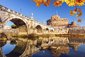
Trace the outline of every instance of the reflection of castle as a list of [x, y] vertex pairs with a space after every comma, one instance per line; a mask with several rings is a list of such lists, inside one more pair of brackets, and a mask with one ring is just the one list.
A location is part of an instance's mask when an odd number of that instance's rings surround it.
[[55, 15], [50, 18], [52, 19], [47, 20], [47, 25], [54, 27], [77, 27], [78, 25], [74, 22], [73, 22], [70, 24], [69, 24], [67, 19], [65, 18], [61, 18], [59, 17], [61, 16]]

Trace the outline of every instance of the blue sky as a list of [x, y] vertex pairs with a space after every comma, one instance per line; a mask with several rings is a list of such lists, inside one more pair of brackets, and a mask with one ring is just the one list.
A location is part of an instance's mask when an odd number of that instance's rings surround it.
[[53, 3], [51, 3], [55, 0], [52, 0], [50, 5], [51, 6], [47, 7], [43, 5], [42, 5], [39, 7], [37, 7], [35, 3], [34, 4], [33, 0], [0, 0], [0, 5], [2, 5], [11, 9], [17, 12], [21, 13], [26, 16], [31, 17], [31, 13], [34, 13], [34, 16], [35, 20], [40, 21], [38, 22], [46, 23], [47, 20], [51, 18], [51, 16], [57, 14], [62, 18], [67, 18], [69, 21], [69, 23], [73, 21], [77, 22], [78, 25], [85, 26], [85, 15], [84, 17], [85, 13], [85, 5], [77, 8], [81, 8], [82, 12], [83, 10], [83, 14], [80, 18], [82, 19], [82, 22], [80, 23], [78, 23], [76, 18], [74, 17], [76, 16], [70, 16], [69, 12], [71, 12], [69, 11], [74, 9], [74, 7], [69, 7], [64, 3], [62, 6], [58, 7], [53, 6]]

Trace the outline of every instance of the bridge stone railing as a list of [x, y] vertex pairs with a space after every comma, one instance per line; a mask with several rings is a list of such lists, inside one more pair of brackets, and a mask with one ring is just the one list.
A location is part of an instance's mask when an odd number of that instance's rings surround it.
[[22, 14], [12, 10], [7, 8], [8, 7], [5, 7], [1, 5], [0, 6], [0, 10], [4, 11], [15, 14], [16, 15], [17, 15], [26, 19], [30, 19], [29, 18], [23, 15]]

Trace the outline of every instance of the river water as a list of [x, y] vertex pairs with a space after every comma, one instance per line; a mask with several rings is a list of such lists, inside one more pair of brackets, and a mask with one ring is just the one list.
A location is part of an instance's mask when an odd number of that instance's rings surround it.
[[[18, 57], [24, 52], [26, 45], [25, 46], [26, 42], [21, 41], [17, 41], [17, 45], [16, 42], [6, 41], [8, 42], [5, 42], [4, 41], [4, 46], [3, 44], [2, 47], [1, 46], [3, 54], [7, 57]], [[2, 44], [3, 42], [1, 43], [0, 44]]]
[[[75, 51], [73, 48], [68, 49], [70, 50], [68, 54], [60, 53], [62, 54], [58, 57], [85, 57], [85, 44], [81, 44], [78, 48], [79, 49]], [[52, 53], [50, 52], [52, 51], [47, 50], [43, 50], [35, 54], [33, 54], [33, 57], [54, 57]], [[57, 56], [56, 55], [56, 57], [57, 57]]]
[[[9, 40], [8, 42], [5, 42], [7, 43], [2, 46], [2, 50], [5, 56], [6, 55], [8, 57], [19, 57], [23, 52], [25, 48], [25, 47], [22, 46], [25, 44], [27, 43], [24, 43], [23, 45], [11, 44]], [[85, 57], [85, 44], [82, 44], [82, 43], [78, 45], [77, 48], [71, 47], [69, 45], [69, 52], [67, 53], [62, 53], [62, 51], [59, 52], [58, 50], [58, 53], [55, 54], [59, 54], [60, 53], [59, 57]], [[32, 57], [54, 57], [54, 55], [51, 50], [42, 50], [32, 55]], [[21, 44], [21, 42], [18, 43]], [[21, 49], [24, 48], [23, 50]], [[55, 57], [57, 57], [56, 55]], [[77, 38], [77, 40], [78, 40], [78, 39]], [[0, 42], [0, 44], [1, 44], [1, 43]]]

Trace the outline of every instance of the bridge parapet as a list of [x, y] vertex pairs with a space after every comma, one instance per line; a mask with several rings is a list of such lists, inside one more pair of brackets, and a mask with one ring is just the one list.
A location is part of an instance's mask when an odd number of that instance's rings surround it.
[[20, 13], [19, 13], [8, 8], [1, 5], [0, 6], [0, 10], [2, 11], [6, 11], [6, 12], [14, 14], [19, 16], [25, 19], [29, 19], [29, 18]]

